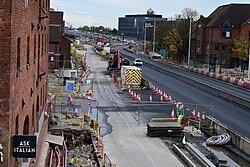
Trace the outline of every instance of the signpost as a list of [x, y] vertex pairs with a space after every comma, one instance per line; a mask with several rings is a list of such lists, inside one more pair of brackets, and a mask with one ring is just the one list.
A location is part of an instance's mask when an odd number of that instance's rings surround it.
[[73, 92], [74, 91], [74, 87], [75, 81], [73, 80], [66, 80], [66, 91]]
[[13, 138], [13, 157], [16, 158], [36, 158], [36, 136], [30, 135], [14, 135]]

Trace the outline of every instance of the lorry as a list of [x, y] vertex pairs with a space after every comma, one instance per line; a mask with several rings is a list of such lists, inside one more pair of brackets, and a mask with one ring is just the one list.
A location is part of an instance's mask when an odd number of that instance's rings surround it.
[[142, 69], [138, 67], [134, 66], [122, 66], [121, 69], [121, 75], [122, 87], [127, 87], [129, 85], [131, 87], [140, 87], [142, 82]]

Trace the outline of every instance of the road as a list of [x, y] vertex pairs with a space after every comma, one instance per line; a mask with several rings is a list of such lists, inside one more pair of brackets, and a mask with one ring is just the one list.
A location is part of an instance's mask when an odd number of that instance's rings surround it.
[[94, 86], [93, 84], [94, 97], [99, 103], [98, 111], [99, 115], [105, 115], [107, 116], [102, 116], [98, 119], [101, 124], [101, 132], [106, 150], [106, 152], [112, 163], [116, 163], [120, 167], [136, 167], [140, 166], [147, 167], [154, 167], [167, 166], [165, 165], [178, 167], [184, 166], [172, 153], [172, 151], [158, 138], [150, 138], [146, 136], [146, 126], [143, 124], [139, 124], [135, 116], [136, 114], [135, 112], [130, 110], [126, 107], [128, 104], [129, 99], [117, 89], [114, 85], [112, 80], [109, 75], [106, 75], [107, 63], [106, 61], [101, 61], [101, 58], [93, 52], [91, 47], [88, 47], [87, 63], [90, 67], [92, 72], [89, 77], [94, 78]]
[[[191, 110], [197, 107], [201, 111], [206, 111], [206, 113], [214, 117], [228, 126], [237, 131], [244, 136], [250, 138], [250, 129], [246, 128], [250, 126], [250, 113], [248, 109], [239, 106], [221, 98], [215, 96], [209, 93], [203, 91], [193, 86], [162, 73], [144, 65], [141, 67], [143, 71], [143, 77], [150, 81], [161, 89], [173, 94], [174, 99], [184, 102], [186, 107]], [[194, 73], [177, 68], [172, 67], [158, 62], [152, 62], [159, 67], [165, 66], [164, 69], [176, 72], [180, 75], [184, 75], [192, 79], [197, 80], [218, 88], [218, 89], [226, 91], [244, 98], [249, 99], [250, 97], [250, 91], [245, 90], [229, 85], [224, 82], [217, 81], [207, 77]], [[131, 56], [136, 58], [140, 57], [144, 61], [152, 61], [137, 55], [132, 54], [122, 49], [122, 54]], [[207, 104], [209, 106], [203, 106]]]

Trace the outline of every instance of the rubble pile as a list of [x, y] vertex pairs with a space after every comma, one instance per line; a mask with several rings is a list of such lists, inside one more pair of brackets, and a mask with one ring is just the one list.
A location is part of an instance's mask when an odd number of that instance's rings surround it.
[[75, 139], [68, 142], [67, 141], [68, 155], [68, 166], [76, 166], [74, 165], [81, 167], [98, 167], [99, 165], [95, 152], [93, 145], [91, 141], [91, 137], [89, 133], [86, 132], [76, 137]]

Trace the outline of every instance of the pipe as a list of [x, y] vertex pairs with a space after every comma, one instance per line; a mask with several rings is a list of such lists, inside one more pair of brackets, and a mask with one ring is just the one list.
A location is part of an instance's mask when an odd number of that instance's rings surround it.
[[52, 167], [53, 154], [53, 150], [51, 150], [50, 160], [49, 167]]

